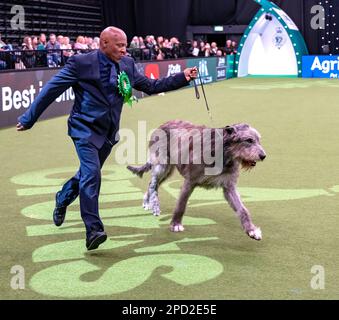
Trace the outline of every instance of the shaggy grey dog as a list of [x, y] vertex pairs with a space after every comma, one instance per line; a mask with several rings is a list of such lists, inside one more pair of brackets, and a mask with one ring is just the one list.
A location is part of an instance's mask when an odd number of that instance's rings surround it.
[[262, 240], [261, 230], [253, 224], [248, 210], [244, 205], [236, 188], [237, 181], [241, 167], [247, 170], [252, 169], [258, 161], [262, 161], [267, 157], [260, 143], [260, 135], [258, 131], [246, 124], [237, 124], [220, 128], [209, 128], [205, 126], [198, 126], [185, 121], [175, 120], [165, 123], [153, 132], [149, 144], [150, 157], [147, 163], [140, 167], [126, 167], [141, 178], [146, 171], [152, 171], [152, 176], [148, 190], [145, 194], [143, 204], [144, 210], [152, 210], [154, 215], [160, 215], [160, 204], [158, 196], [158, 189], [161, 183], [170, 176], [175, 167], [184, 178], [184, 182], [175, 208], [170, 226], [171, 231], [176, 232], [184, 231], [182, 220], [188, 200], [195, 187], [212, 188], [222, 188], [226, 200], [239, 217], [243, 228], [248, 236], [256, 240]]

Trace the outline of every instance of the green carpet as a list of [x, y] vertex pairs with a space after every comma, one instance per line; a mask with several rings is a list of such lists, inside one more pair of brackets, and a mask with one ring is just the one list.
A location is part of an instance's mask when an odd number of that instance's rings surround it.
[[[54, 226], [52, 220], [55, 193], [66, 179], [76, 171], [78, 161], [71, 141], [67, 136], [67, 117], [38, 122], [31, 131], [17, 133], [14, 126], [0, 131], [1, 159], [0, 237], [2, 246], [0, 268], [0, 299], [298, 299], [339, 299], [339, 260], [338, 239], [339, 193], [339, 123], [338, 119], [339, 87], [337, 80], [275, 79], [248, 78], [231, 80], [205, 86], [216, 128], [233, 123], [246, 122], [258, 129], [262, 136], [262, 142], [267, 154], [267, 159], [250, 172], [241, 172], [239, 190], [255, 224], [261, 227], [264, 239], [259, 242], [250, 239], [241, 229], [238, 219], [223, 199], [221, 190], [206, 191], [198, 189], [192, 195], [184, 218], [185, 232], [178, 234], [169, 232], [168, 224], [182, 180], [177, 173], [160, 188], [162, 215], [156, 218], [141, 208], [142, 196], [148, 184], [149, 174], [142, 180], [133, 176], [121, 165], [116, 163], [116, 156], [125, 142], [123, 138], [106, 163], [103, 173], [100, 211], [109, 239], [99, 250], [89, 252], [85, 251], [84, 227], [80, 218], [78, 201], [70, 206], [64, 225], [60, 229]], [[199, 124], [211, 125], [202, 99], [196, 101], [193, 88], [141, 100], [131, 108], [125, 107], [120, 127], [138, 132], [138, 122], [146, 126], [147, 133], [169, 119], [184, 119]], [[15, 290], [20, 284], [25, 288]]]

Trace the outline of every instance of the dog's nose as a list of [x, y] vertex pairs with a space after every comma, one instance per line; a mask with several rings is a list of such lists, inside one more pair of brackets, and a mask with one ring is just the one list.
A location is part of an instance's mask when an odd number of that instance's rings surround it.
[[266, 158], [266, 155], [264, 154], [262, 154], [259, 156], [262, 161]]

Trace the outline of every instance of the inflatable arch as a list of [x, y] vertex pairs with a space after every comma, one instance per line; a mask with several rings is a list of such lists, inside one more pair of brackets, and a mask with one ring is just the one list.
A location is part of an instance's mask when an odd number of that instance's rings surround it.
[[235, 61], [235, 76], [239, 77], [252, 76], [287, 76], [300, 77], [302, 74], [302, 56], [309, 54], [303, 37], [298, 28], [289, 16], [275, 4], [267, 0], [253, 0], [262, 6], [248, 26], [239, 44], [238, 51]]

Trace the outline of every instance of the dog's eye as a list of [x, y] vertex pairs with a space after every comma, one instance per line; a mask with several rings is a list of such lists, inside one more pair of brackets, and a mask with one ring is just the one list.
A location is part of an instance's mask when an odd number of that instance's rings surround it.
[[249, 138], [245, 140], [247, 142], [251, 144], [255, 142], [254, 141], [252, 138]]

